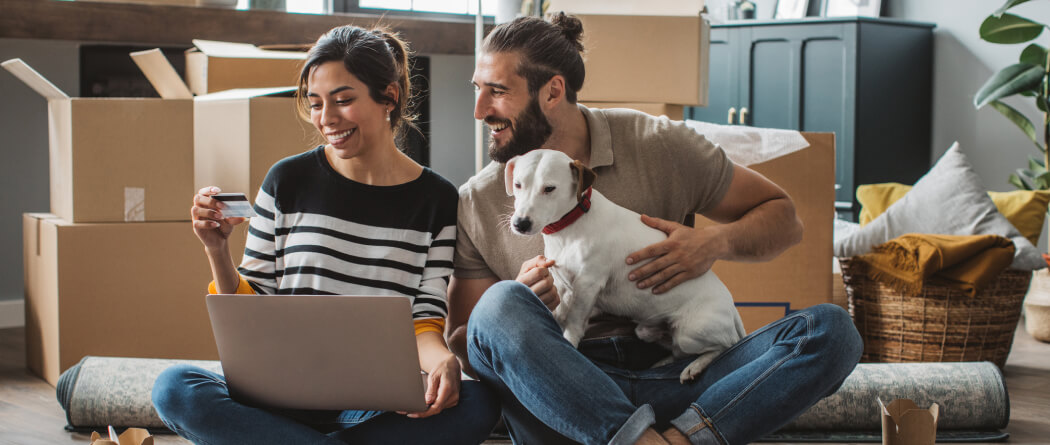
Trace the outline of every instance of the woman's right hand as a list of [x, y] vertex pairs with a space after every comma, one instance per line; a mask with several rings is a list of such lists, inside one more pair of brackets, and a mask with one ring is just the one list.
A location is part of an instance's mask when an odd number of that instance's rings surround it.
[[235, 225], [244, 222], [247, 218], [239, 217], [223, 218], [221, 212], [225, 204], [210, 197], [222, 191], [217, 187], [211, 186], [200, 189], [194, 197], [191, 209], [191, 217], [194, 231], [207, 249], [215, 249], [225, 246], [228, 238], [232, 232]]

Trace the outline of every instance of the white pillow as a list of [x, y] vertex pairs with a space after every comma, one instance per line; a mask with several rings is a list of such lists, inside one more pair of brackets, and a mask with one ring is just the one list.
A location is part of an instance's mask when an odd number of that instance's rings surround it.
[[1037, 249], [998, 211], [993, 202], [984, 190], [977, 175], [956, 142], [913, 187], [904, 197], [893, 204], [882, 214], [850, 236], [834, 242], [835, 255], [839, 257], [851, 257], [871, 252], [872, 247], [908, 233], [959, 235], [996, 234], [1011, 239], [1016, 247], [1014, 259], [1010, 268], [1024, 270], [1036, 270], [1047, 266]]

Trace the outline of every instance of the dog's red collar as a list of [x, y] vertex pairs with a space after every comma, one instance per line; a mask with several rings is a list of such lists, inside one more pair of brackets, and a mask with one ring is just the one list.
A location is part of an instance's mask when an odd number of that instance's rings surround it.
[[561, 230], [570, 225], [583, 215], [584, 213], [588, 212], [591, 204], [590, 200], [592, 188], [589, 187], [583, 194], [578, 204], [571, 211], [566, 214], [559, 220], [544, 227], [542, 231], [543, 234], [552, 234]]

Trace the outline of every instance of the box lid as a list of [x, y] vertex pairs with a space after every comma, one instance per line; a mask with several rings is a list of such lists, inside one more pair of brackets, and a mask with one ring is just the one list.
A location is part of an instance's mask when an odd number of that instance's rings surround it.
[[129, 53], [130, 56], [162, 98], [167, 99], [192, 99], [193, 95], [170, 63], [159, 48]]
[[305, 59], [307, 53], [296, 51], [285, 51], [267, 50], [259, 48], [251, 44], [243, 43], [227, 42], [193, 39], [192, 41], [198, 51], [212, 57], [239, 58], [260, 58], [283, 59]]
[[197, 96], [196, 100], [200, 102], [239, 99], [244, 99], [267, 96], [272, 97], [292, 97], [298, 88], [293, 86], [291, 87], [251, 88], [233, 89]]
[[39, 94], [50, 100], [55, 99], [69, 99], [69, 96], [39, 73], [19, 58], [15, 58], [6, 61], [0, 64], [2, 66]]

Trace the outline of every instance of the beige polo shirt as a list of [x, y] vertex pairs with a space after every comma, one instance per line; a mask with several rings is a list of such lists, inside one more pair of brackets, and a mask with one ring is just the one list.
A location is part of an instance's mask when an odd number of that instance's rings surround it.
[[[701, 213], [719, 203], [731, 183], [733, 166], [722, 150], [682, 122], [625, 109], [593, 109], [580, 105], [580, 109], [586, 118], [590, 132], [591, 150], [590, 166], [598, 176], [593, 187], [614, 202], [639, 213], [692, 225], [694, 213]], [[524, 237], [511, 232], [508, 221], [513, 212], [513, 198], [505, 192], [503, 165], [493, 161], [459, 188], [458, 228], [454, 276], [463, 279], [486, 278], [514, 280], [523, 262], [543, 253], [542, 235]], [[633, 324], [613, 317], [599, 315], [593, 319], [586, 337], [626, 334], [633, 331]], [[601, 260], [622, 261], [626, 258]]]

